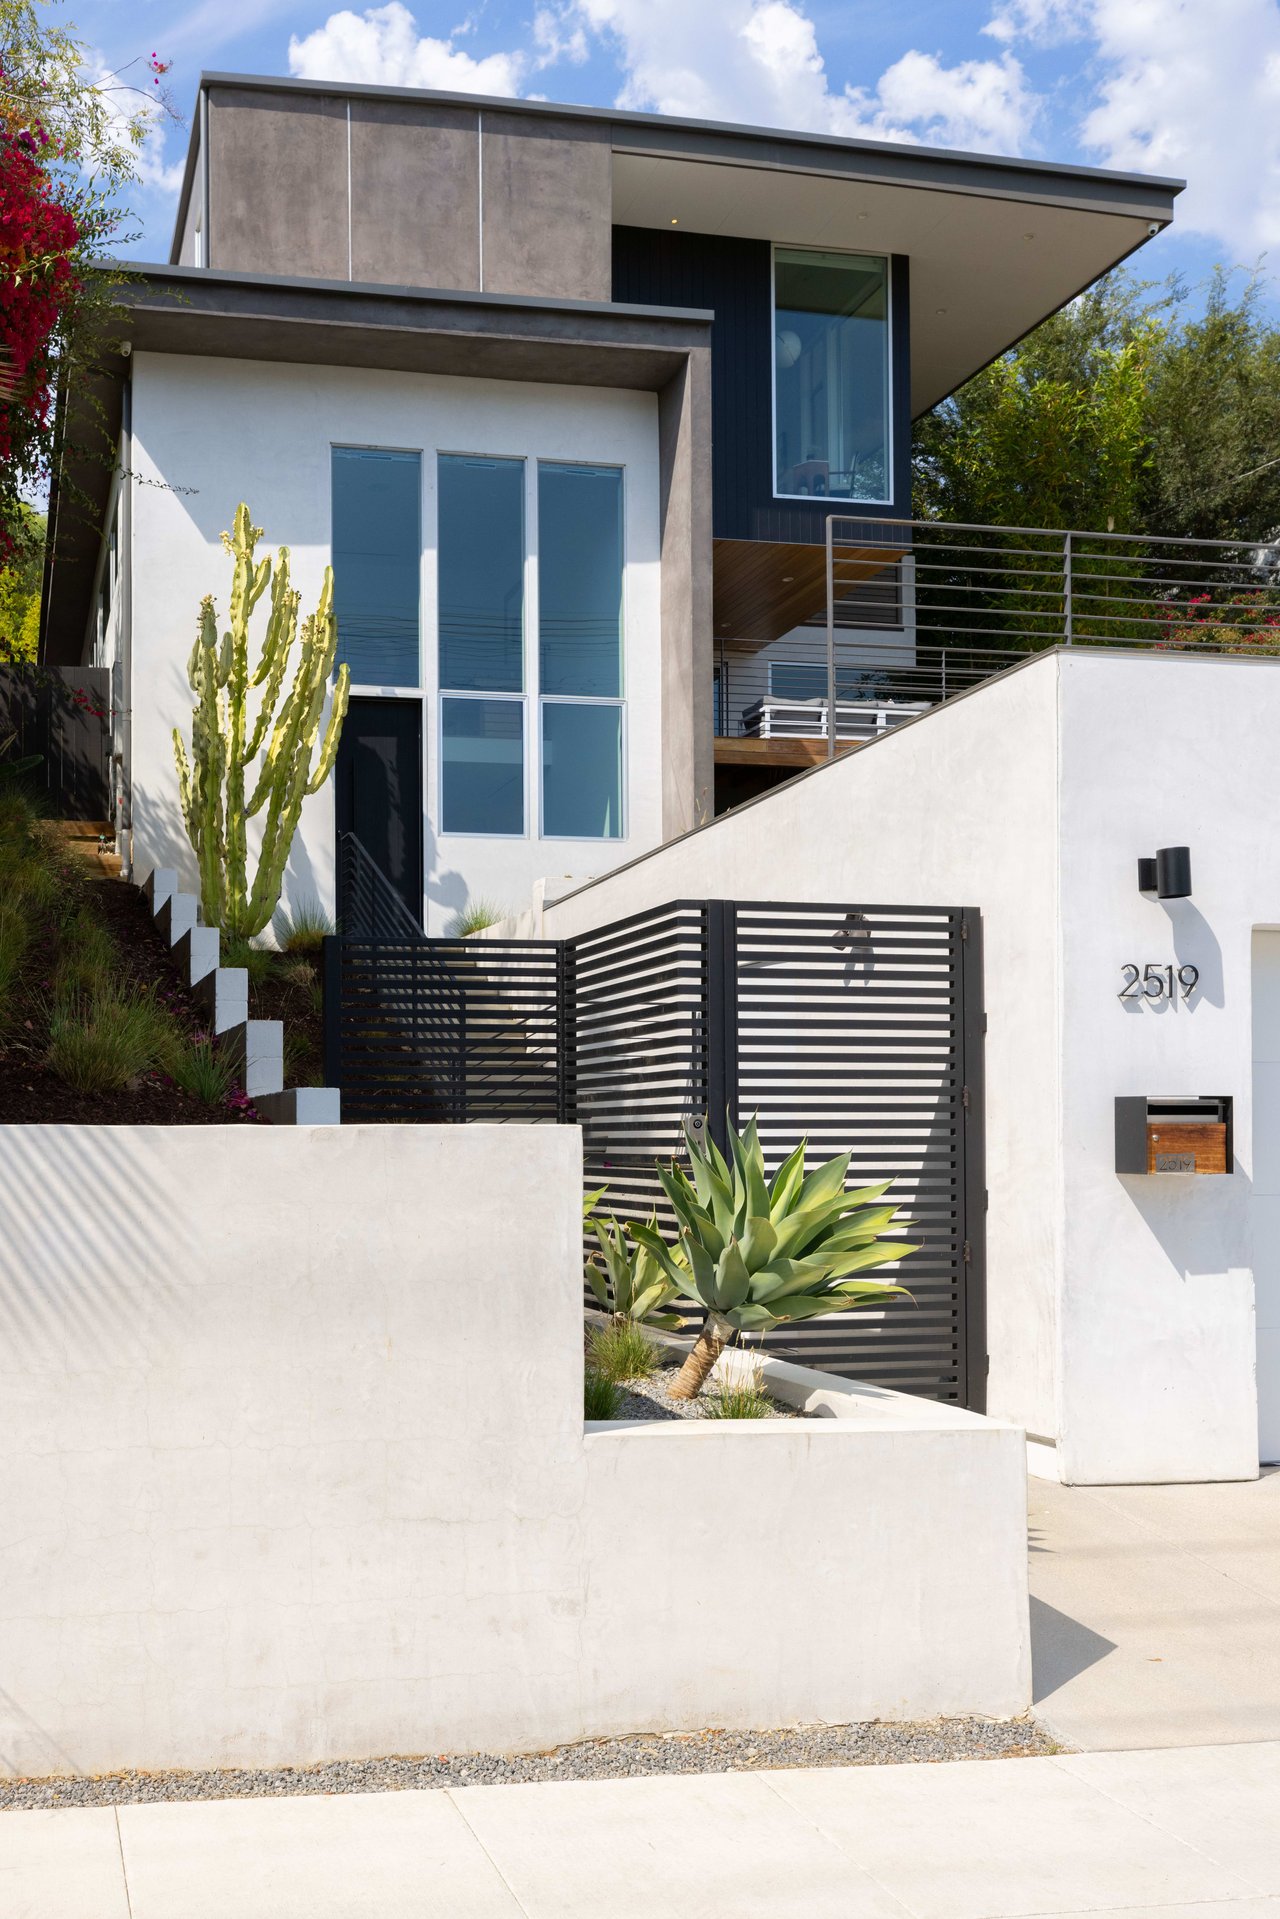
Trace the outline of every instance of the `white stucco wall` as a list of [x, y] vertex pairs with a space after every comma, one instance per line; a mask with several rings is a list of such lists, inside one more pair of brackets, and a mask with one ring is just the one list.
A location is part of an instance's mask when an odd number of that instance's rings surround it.
[[528, 1747], [624, 1731], [1024, 1710], [1029, 1698], [1023, 1443], [1019, 1429], [882, 1394], [857, 1415], [809, 1422], [583, 1428], [579, 1141], [576, 1128], [0, 1128], [0, 1397], [5, 1419], [5, 1468], [0, 1480], [0, 1767], [10, 1773], [317, 1761], [329, 1757]]
[[[546, 910], [545, 933], [564, 936], [675, 897], [724, 897], [978, 906], [984, 915], [987, 1019], [989, 1408], [1056, 1442], [1058, 1470], [1075, 1482], [1228, 1479], [1254, 1475], [1259, 1455], [1255, 1377], [1254, 1232], [1268, 1232], [1271, 1215], [1253, 1206], [1251, 940], [1254, 927], [1280, 926], [1280, 839], [1274, 828], [1275, 739], [1280, 735], [1280, 661], [1075, 651], [1043, 656], [850, 757], [798, 780]], [[1232, 1095], [1237, 1167], [1231, 1178], [1118, 1178], [1114, 1171], [1114, 1097], [1119, 1093]], [[1192, 1004], [1164, 1010], [1119, 1001], [1122, 962], [1198, 964], [1201, 984]], [[1192, 847], [1194, 898], [1160, 905], [1137, 893], [1136, 859], [1177, 843]], [[1280, 1394], [1280, 1370], [1264, 1337], [1263, 1393]], [[1256, 1254], [1269, 1273], [1277, 1263], [1269, 1239]], [[1280, 1133], [1258, 1145], [1280, 1164]]]
[[[185, 674], [201, 596], [211, 590], [225, 619], [231, 572], [219, 540], [243, 498], [265, 530], [260, 552], [288, 545], [304, 615], [314, 606], [331, 549], [331, 446], [364, 445], [422, 452], [423, 538], [421, 593], [425, 764], [424, 833], [428, 930], [441, 932], [470, 897], [522, 903], [535, 879], [551, 873], [589, 877], [659, 842], [661, 835], [660, 610], [657, 402], [650, 393], [138, 353], [133, 356], [133, 812], [138, 838], [161, 865], [176, 867], [189, 883], [190, 854], [179, 815], [171, 733], [175, 724], [188, 731], [192, 702]], [[529, 835], [518, 840], [441, 834], [439, 812], [439, 703], [436, 676], [436, 453], [441, 451], [622, 465], [625, 470], [625, 633], [627, 790], [622, 841], [569, 841], [538, 838], [536, 713], [526, 723]], [[332, 784], [307, 801], [286, 877], [285, 900], [316, 898], [332, 913], [335, 887]], [[528, 524], [526, 661], [536, 654], [536, 522]]]

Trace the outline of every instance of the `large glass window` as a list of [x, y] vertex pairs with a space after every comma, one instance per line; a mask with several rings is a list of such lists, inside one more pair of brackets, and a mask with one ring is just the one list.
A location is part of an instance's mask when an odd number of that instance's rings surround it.
[[419, 590], [421, 559], [420, 455], [413, 453], [338, 447], [332, 455], [332, 546], [339, 661], [348, 663], [354, 683], [369, 686], [418, 686], [420, 682], [419, 647]]
[[545, 463], [538, 470], [539, 582], [539, 650], [541, 710], [542, 830], [545, 837], [616, 839], [622, 837], [623, 753], [623, 474], [621, 468]]
[[620, 697], [622, 690], [623, 475], [620, 468], [539, 463], [538, 476], [540, 682], [542, 695]]
[[585, 704], [552, 700], [542, 703], [543, 833], [545, 837], [615, 839], [622, 837], [623, 744], [621, 704], [613, 703]]
[[444, 689], [518, 693], [524, 690], [524, 464], [522, 460], [440, 456], [438, 468], [439, 682]]
[[826, 251], [777, 248], [774, 257], [775, 492], [781, 496], [828, 497], [883, 504], [890, 498], [890, 362], [888, 262], [884, 258]]
[[524, 703], [518, 700], [446, 697], [442, 698], [442, 829], [448, 833], [520, 836], [524, 831]]

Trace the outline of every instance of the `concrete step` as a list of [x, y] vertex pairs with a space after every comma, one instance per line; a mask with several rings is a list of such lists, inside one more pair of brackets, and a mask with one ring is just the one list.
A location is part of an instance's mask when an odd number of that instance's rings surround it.
[[161, 935], [172, 948], [180, 939], [196, 927], [198, 915], [198, 902], [195, 896], [180, 891], [169, 894], [154, 911], [154, 922]]
[[335, 1126], [341, 1123], [340, 1093], [338, 1088], [320, 1087], [298, 1087], [271, 1094], [257, 1095], [255, 1103], [263, 1118], [275, 1125], [318, 1125]]
[[248, 1097], [255, 1100], [261, 1096], [281, 1093], [283, 1089], [283, 1025], [281, 1021], [248, 1019], [231, 1028], [221, 1036], [222, 1049], [235, 1061], [239, 1081]]
[[219, 968], [220, 936], [218, 928], [193, 925], [174, 941], [174, 958], [186, 977], [188, 985], [193, 989], [212, 972]]
[[[220, 1036], [249, 1021], [247, 968], [215, 966], [192, 985], [193, 996], [208, 1012], [211, 1030], [215, 1036]], [[194, 929], [198, 934], [214, 929]]]
[[152, 869], [141, 883], [141, 888], [154, 916], [166, 899], [178, 890], [177, 875], [175, 870], [156, 867]]

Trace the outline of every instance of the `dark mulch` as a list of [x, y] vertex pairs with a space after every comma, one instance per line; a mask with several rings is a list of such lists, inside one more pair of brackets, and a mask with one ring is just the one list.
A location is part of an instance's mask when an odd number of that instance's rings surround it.
[[254, 1019], [277, 1019], [283, 1022], [286, 1048], [286, 1085], [323, 1085], [323, 1015], [311, 987], [320, 983], [320, 960], [298, 955], [273, 955], [271, 970], [262, 981], [250, 982], [250, 1013]]
[[[241, 1102], [211, 1107], [183, 1092], [160, 1072], [147, 1073], [121, 1092], [86, 1095], [67, 1086], [44, 1064], [47, 1039], [44, 1000], [50, 988], [56, 957], [56, 939], [51, 926], [45, 926], [27, 953], [12, 1019], [0, 1036], [0, 1124], [208, 1125], [262, 1123], [253, 1105]], [[141, 988], [153, 987], [192, 1037], [207, 1030], [202, 1009], [192, 1000], [170, 952], [155, 927], [144, 898], [132, 884], [88, 872], [80, 880], [87, 908], [103, 921], [118, 948], [122, 975]], [[78, 855], [68, 854], [68, 867], [79, 878]]]

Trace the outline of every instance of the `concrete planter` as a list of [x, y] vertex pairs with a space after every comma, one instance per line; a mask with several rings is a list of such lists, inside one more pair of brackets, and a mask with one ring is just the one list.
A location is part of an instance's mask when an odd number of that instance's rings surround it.
[[1023, 1441], [1021, 1429], [907, 1399], [793, 1380], [793, 1390], [828, 1394], [825, 1418], [796, 1422], [650, 1424], [585, 1428], [581, 1414], [581, 1138], [576, 1128], [304, 1126], [285, 1128], [0, 1128], [0, 1392], [6, 1411], [6, 1463], [0, 1499], [0, 1753], [10, 1773], [280, 1763], [402, 1752], [527, 1748], [626, 1731], [1023, 1711], [1029, 1702]]

